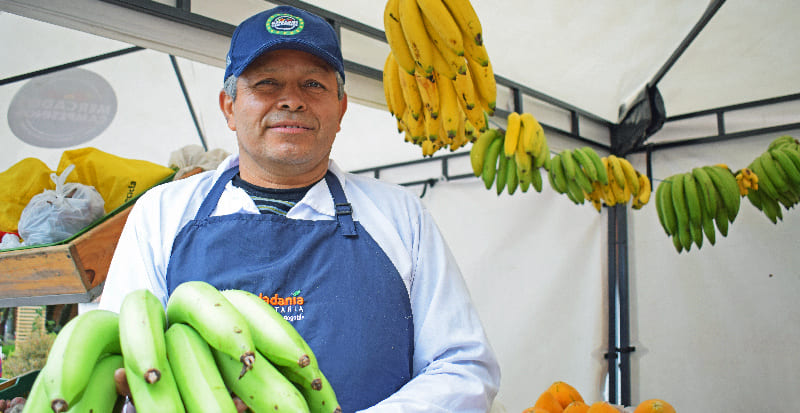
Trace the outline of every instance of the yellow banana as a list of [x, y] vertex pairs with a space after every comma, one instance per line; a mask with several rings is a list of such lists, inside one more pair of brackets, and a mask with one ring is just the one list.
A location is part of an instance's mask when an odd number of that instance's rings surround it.
[[414, 77], [418, 86], [423, 106], [423, 110], [432, 118], [436, 120], [439, 116], [440, 105], [438, 87], [434, 75], [424, 76], [415, 72]]
[[405, 99], [403, 95], [402, 88], [400, 81], [398, 70], [402, 70], [397, 63], [392, 53], [389, 53], [384, 66], [383, 75], [383, 83], [387, 105], [390, 112], [396, 119], [400, 120], [406, 107]]
[[424, 16], [428, 18], [431, 23], [431, 28], [438, 33], [440, 38], [445, 42], [443, 43], [459, 56], [464, 56], [463, 37], [459, 27], [448, 9], [441, 0], [417, 0], [418, 5]]
[[608, 175], [614, 179], [621, 188], [624, 188], [626, 181], [625, 174], [620, 163], [619, 157], [618, 159], [614, 154], [609, 154], [606, 158], [608, 162]]
[[422, 16], [422, 13], [416, 0], [400, 0], [398, 5], [400, 22], [410, 51], [414, 59], [417, 68], [422, 71], [425, 75], [430, 75], [433, 71], [433, 48], [435, 47], [427, 34]]
[[481, 103], [484, 108], [490, 115], [493, 114], [496, 107], [496, 101], [497, 87], [492, 64], [488, 59], [486, 65], [479, 64], [472, 59], [466, 59], [468, 68], [471, 73], [473, 81]]
[[441, 122], [448, 138], [455, 139], [458, 135], [460, 138], [464, 136], [463, 132], [459, 133], [459, 130], [464, 127], [464, 118], [458, 102], [458, 98], [456, 94], [455, 88], [451, 80], [437, 75], [437, 87], [439, 95], [440, 113]]
[[384, 9], [384, 28], [386, 37], [392, 53], [398, 64], [406, 73], [413, 73], [415, 70], [415, 65], [414, 58], [409, 50], [407, 41], [401, 25], [399, 14], [399, 6], [400, 0], [388, 0]]
[[477, 45], [483, 45], [482, 27], [479, 19], [469, 0], [442, 0], [451, 14], [454, 20], [458, 26], [467, 43], [471, 43]]
[[504, 152], [506, 156], [512, 156], [517, 149], [518, 143], [520, 138], [521, 126], [521, 117], [519, 113], [515, 112], [511, 112], [507, 118], [507, 125], [505, 139]]
[[625, 177], [625, 186], [628, 187], [629, 185], [632, 196], [637, 196], [639, 191], [639, 186], [637, 172], [630, 162], [624, 158], [617, 158], [622, 169]]
[[406, 103], [406, 108], [411, 112], [410, 115], [415, 119], [419, 119], [422, 115], [422, 111], [424, 110], [423, 103], [418, 84], [417, 84], [415, 75], [406, 73], [399, 69], [398, 74], [403, 97]]
[[536, 127], [535, 125], [536, 121], [532, 114], [525, 112], [520, 115], [521, 128], [520, 137], [524, 151], [532, 156], [534, 155], [533, 148], [536, 135]]

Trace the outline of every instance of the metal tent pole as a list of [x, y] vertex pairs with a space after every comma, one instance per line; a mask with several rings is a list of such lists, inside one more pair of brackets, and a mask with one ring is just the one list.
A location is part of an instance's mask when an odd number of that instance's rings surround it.
[[607, 360], [608, 378], [608, 401], [615, 404], [617, 400], [617, 365], [616, 360], [617, 356], [616, 309], [616, 287], [617, 265], [616, 249], [617, 229], [617, 211], [621, 206], [607, 207], [608, 217], [608, 271], [607, 284], [608, 311], [607, 318], [608, 322], [607, 349], [605, 356]]

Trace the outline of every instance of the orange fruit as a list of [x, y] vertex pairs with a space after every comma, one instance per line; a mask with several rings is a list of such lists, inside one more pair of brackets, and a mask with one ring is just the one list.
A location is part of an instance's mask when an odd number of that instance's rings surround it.
[[583, 402], [584, 400], [578, 391], [574, 387], [567, 383], [562, 381], [556, 381], [547, 389], [551, 393], [560, 404], [564, 408], [571, 403], [575, 401], [579, 401]]
[[553, 394], [546, 390], [540, 396], [537, 400], [533, 407], [540, 408], [545, 410], [550, 413], [563, 413], [563, 408]]
[[589, 405], [582, 401], [576, 400], [567, 405], [563, 412], [564, 413], [586, 413], [589, 409]]
[[589, 405], [582, 401], [576, 401], [572, 402], [564, 409], [563, 413], [586, 413], [589, 409]]
[[617, 409], [607, 402], [605, 401], [599, 401], [590, 405], [589, 409], [587, 409], [586, 413], [621, 413]]
[[634, 411], [634, 413], [676, 413], [675, 409], [668, 402], [658, 399], [651, 399], [640, 403]]

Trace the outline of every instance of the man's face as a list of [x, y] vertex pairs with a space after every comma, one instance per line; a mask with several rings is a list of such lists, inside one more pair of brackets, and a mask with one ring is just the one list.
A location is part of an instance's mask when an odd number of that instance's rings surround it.
[[220, 103], [230, 129], [236, 131], [240, 155], [240, 169], [244, 175], [260, 177], [264, 179], [324, 174], [333, 142], [346, 109], [346, 98], [338, 99], [335, 71], [321, 59], [309, 53], [293, 50], [276, 50], [263, 55], [251, 63], [238, 79], [236, 101], [231, 100], [224, 92], [220, 95]]

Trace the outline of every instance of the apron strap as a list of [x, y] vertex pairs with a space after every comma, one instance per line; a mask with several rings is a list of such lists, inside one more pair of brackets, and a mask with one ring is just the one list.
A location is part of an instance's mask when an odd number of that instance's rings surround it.
[[237, 165], [223, 172], [220, 177], [215, 183], [201, 205], [194, 219], [203, 219], [209, 217], [215, 208], [221, 195], [224, 191], [225, 187], [230, 180], [238, 173], [239, 169]]
[[342, 235], [349, 237], [353, 237], [357, 236], [355, 224], [352, 215], [352, 208], [346, 197], [340, 182], [332, 172], [328, 170], [325, 176], [325, 179], [334, 202], [336, 218]]

